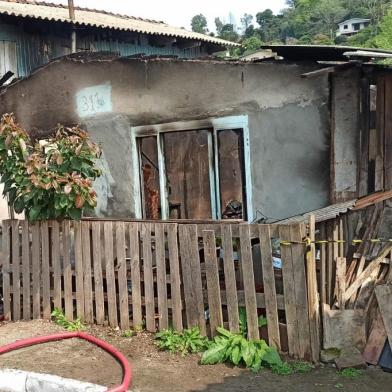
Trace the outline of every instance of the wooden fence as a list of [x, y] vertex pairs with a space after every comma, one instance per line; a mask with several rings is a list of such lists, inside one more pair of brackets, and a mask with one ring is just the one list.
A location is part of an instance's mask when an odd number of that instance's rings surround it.
[[[31, 225], [27, 221], [7, 220], [2, 223], [3, 258], [2, 283], [4, 314], [7, 320], [49, 319], [54, 308], [61, 308], [69, 320], [79, 317], [88, 323], [118, 325], [123, 329], [144, 324], [147, 330], [153, 332], [173, 326], [177, 330], [198, 325], [203, 334], [215, 335], [216, 326], [224, 326], [235, 332], [240, 328], [240, 308], [245, 308], [249, 337], [255, 339], [262, 337], [281, 351], [287, 351], [294, 357], [317, 360], [319, 355], [317, 286], [315, 276], [314, 251], [306, 252], [306, 246], [300, 241], [307, 236], [304, 224], [287, 226], [236, 224], [227, 223], [217, 224], [164, 223], [84, 220], [80, 222], [70, 221], [45, 221]], [[259, 316], [267, 317], [267, 327], [258, 327]], [[277, 262], [282, 258], [282, 267], [274, 266], [274, 254]], [[279, 239], [293, 244], [279, 246]]]

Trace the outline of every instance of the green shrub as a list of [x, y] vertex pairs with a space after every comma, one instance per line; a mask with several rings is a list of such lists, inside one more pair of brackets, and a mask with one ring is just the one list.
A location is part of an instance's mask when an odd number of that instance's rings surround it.
[[242, 333], [232, 333], [223, 328], [217, 328], [218, 335], [211, 344], [209, 349], [204, 352], [201, 361], [202, 364], [214, 364], [226, 362], [232, 363], [235, 365], [243, 364], [254, 371], [259, 371], [263, 365], [272, 366], [280, 364], [282, 362], [276, 349], [269, 347], [264, 340], [247, 340]]
[[100, 157], [101, 151], [100, 147], [89, 139], [88, 134], [78, 127], [70, 128], [65, 128], [59, 125], [53, 137], [37, 142], [33, 141], [26, 131], [18, 124], [12, 114], [4, 114], [0, 122], [0, 167], [1, 181], [4, 185], [3, 196], [8, 195], [9, 205], [18, 213], [25, 212], [27, 218], [32, 221], [44, 219], [53, 219], [62, 218], [81, 219], [84, 208], [95, 208], [97, 201], [97, 196], [92, 187], [92, 183], [101, 173], [95, 166], [95, 160]]
[[185, 356], [188, 353], [194, 353], [201, 352], [208, 348], [209, 344], [208, 339], [200, 334], [200, 329], [196, 327], [191, 329], [186, 329], [182, 332], [178, 332], [171, 329], [165, 330], [156, 334], [155, 337], [156, 338], [158, 347], [162, 350], [167, 350], [171, 352], [178, 352]]

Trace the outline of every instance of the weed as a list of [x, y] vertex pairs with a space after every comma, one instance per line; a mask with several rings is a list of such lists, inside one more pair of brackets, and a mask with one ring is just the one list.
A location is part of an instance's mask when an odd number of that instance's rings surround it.
[[171, 329], [165, 330], [156, 334], [157, 343], [158, 347], [162, 350], [167, 350], [171, 352], [178, 352], [185, 356], [188, 353], [195, 353], [203, 351], [207, 349], [209, 345], [208, 339], [200, 334], [200, 329], [196, 327], [191, 329], [186, 329], [182, 332], [178, 332]]
[[132, 330], [124, 330], [122, 334], [122, 337], [126, 338], [130, 338], [134, 336], [135, 332]]
[[358, 378], [362, 376], [363, 375], [363, 371], [359, 369], [353, 368], [347, 368], [338, 372], [338, 374], [344, 377], [351, 378]]
[[345, 386], [341, 383], [338, 383], [333, 386], [337, 389], [343, 389], [344, 387]]
[[274, 373], [278, 375], [290, 375], [296, 373], [304, 374], [310, 372], [314, 367], [312, 364], [304, 361], [296, 361], [294, 362], [282, 362], [279, 364], [275, 365], [271, 367], [273, 372]]
[[304, 361], [298, 361], [291, 363], [291, 365], [295, 373], [298, 373], [303, 374], [308, 373], [312, 370], [314, 369], [314, 365], [308, 362]]
[[144, 322], [141, 323], [136, 325], [135, 325], [133, 329], [136, 335], [137, 334], [143, 332], [145, 328]]
[[281, 362], [281, 363], [271, 366], [271, 369], [274, 374], [281, 375], [281, 376], [290, 375], [294, 373], [292, 366], [287, 362]]
[[58, 325], [64, 328], [69, 331], [78, 331], [83, 330], [86, 328], [85, 327], [81, 320], [78, 317], [75, 321], [71, 321], [67, 320], [61, 309], [55, 308], [52, 313], [51, 315], [54, 322]]

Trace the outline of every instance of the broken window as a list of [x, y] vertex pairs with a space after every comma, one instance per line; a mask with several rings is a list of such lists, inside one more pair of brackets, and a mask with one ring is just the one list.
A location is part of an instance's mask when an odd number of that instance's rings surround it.
[[157, 148], [157, 137], [145, 137], [139, 139], [139, 152], [140, 172], [142, 203], [143, 215], [145, 219], [159, 219], [160, 214], [159, 212], [160, 208], [159, 181], [158, 153]]
[[244, 128], [218, 126], [214, 124], [204, 127], [195, 127], [199, 122], [192, 122], [193, 127], [189, 129], [179, 127], [178, 123], [172, 124], [165, 124], [154, 127], [134, 127], [137, 138], [141, 202], [140, 210], [144, 219], [191, 219], [196, 220], [219, 219], [247, 219], [247, 203], [244, 137]]
[[243, 170], [244, 166], [243, 157], [243, 145], [242, 130], [223, 130], [218, 132], [219, 169], [220, 191], [220, 200], [222, 208], [222, 218], [242, 219], [244, 214], [243, 208], [244, 202], [244, 191]]
[[165, 167], [166, 167], [167, 189], [169, 204], [169, 217], [180, 219], [211, 219], [211, 201], [209, 171], [208, 146], [208, 130], [196, 130], [194, 131], [172, 132], [163, 134], [164, 145]]

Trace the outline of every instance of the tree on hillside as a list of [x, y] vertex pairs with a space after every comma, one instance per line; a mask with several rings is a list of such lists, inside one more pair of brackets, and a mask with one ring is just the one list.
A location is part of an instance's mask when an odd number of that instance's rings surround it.
[[392, 49], [392, 9], [384, 18], [382, 22], [380, 23], [379, 28], [379, 33], [373, 40], [375, 46], [379, 48], [388, 49]]
[[310, 18], [314, 23], [314, 31], [318, 34], [323, 33], [329, 36], [332, 41], [334, 40], [336, 34], [337, 24], [342, 21], [342, 20], [346, 14], [346, 10], [342, 6], [340, 0], [320, 0], [311, 12]]
[[192, 31], [200, 33], [205, 34], [208, 32], [207, 24], [207, 20], [205, 16], [203, 14], [200, 14], [196, 15], [192, 18], [191, 23]]
[[253, 18], [254, 17], [250, 14], [245, 13], [241, 19], [240, 18], [242, 29], [242, 31], [245, 33], [247, 29], [251, 26]]
[[224, 24], [219, 17], [216, 17], [214, 21], [215, 23], [217, 35], [220, 36], [221, 33], [223, 28]]

